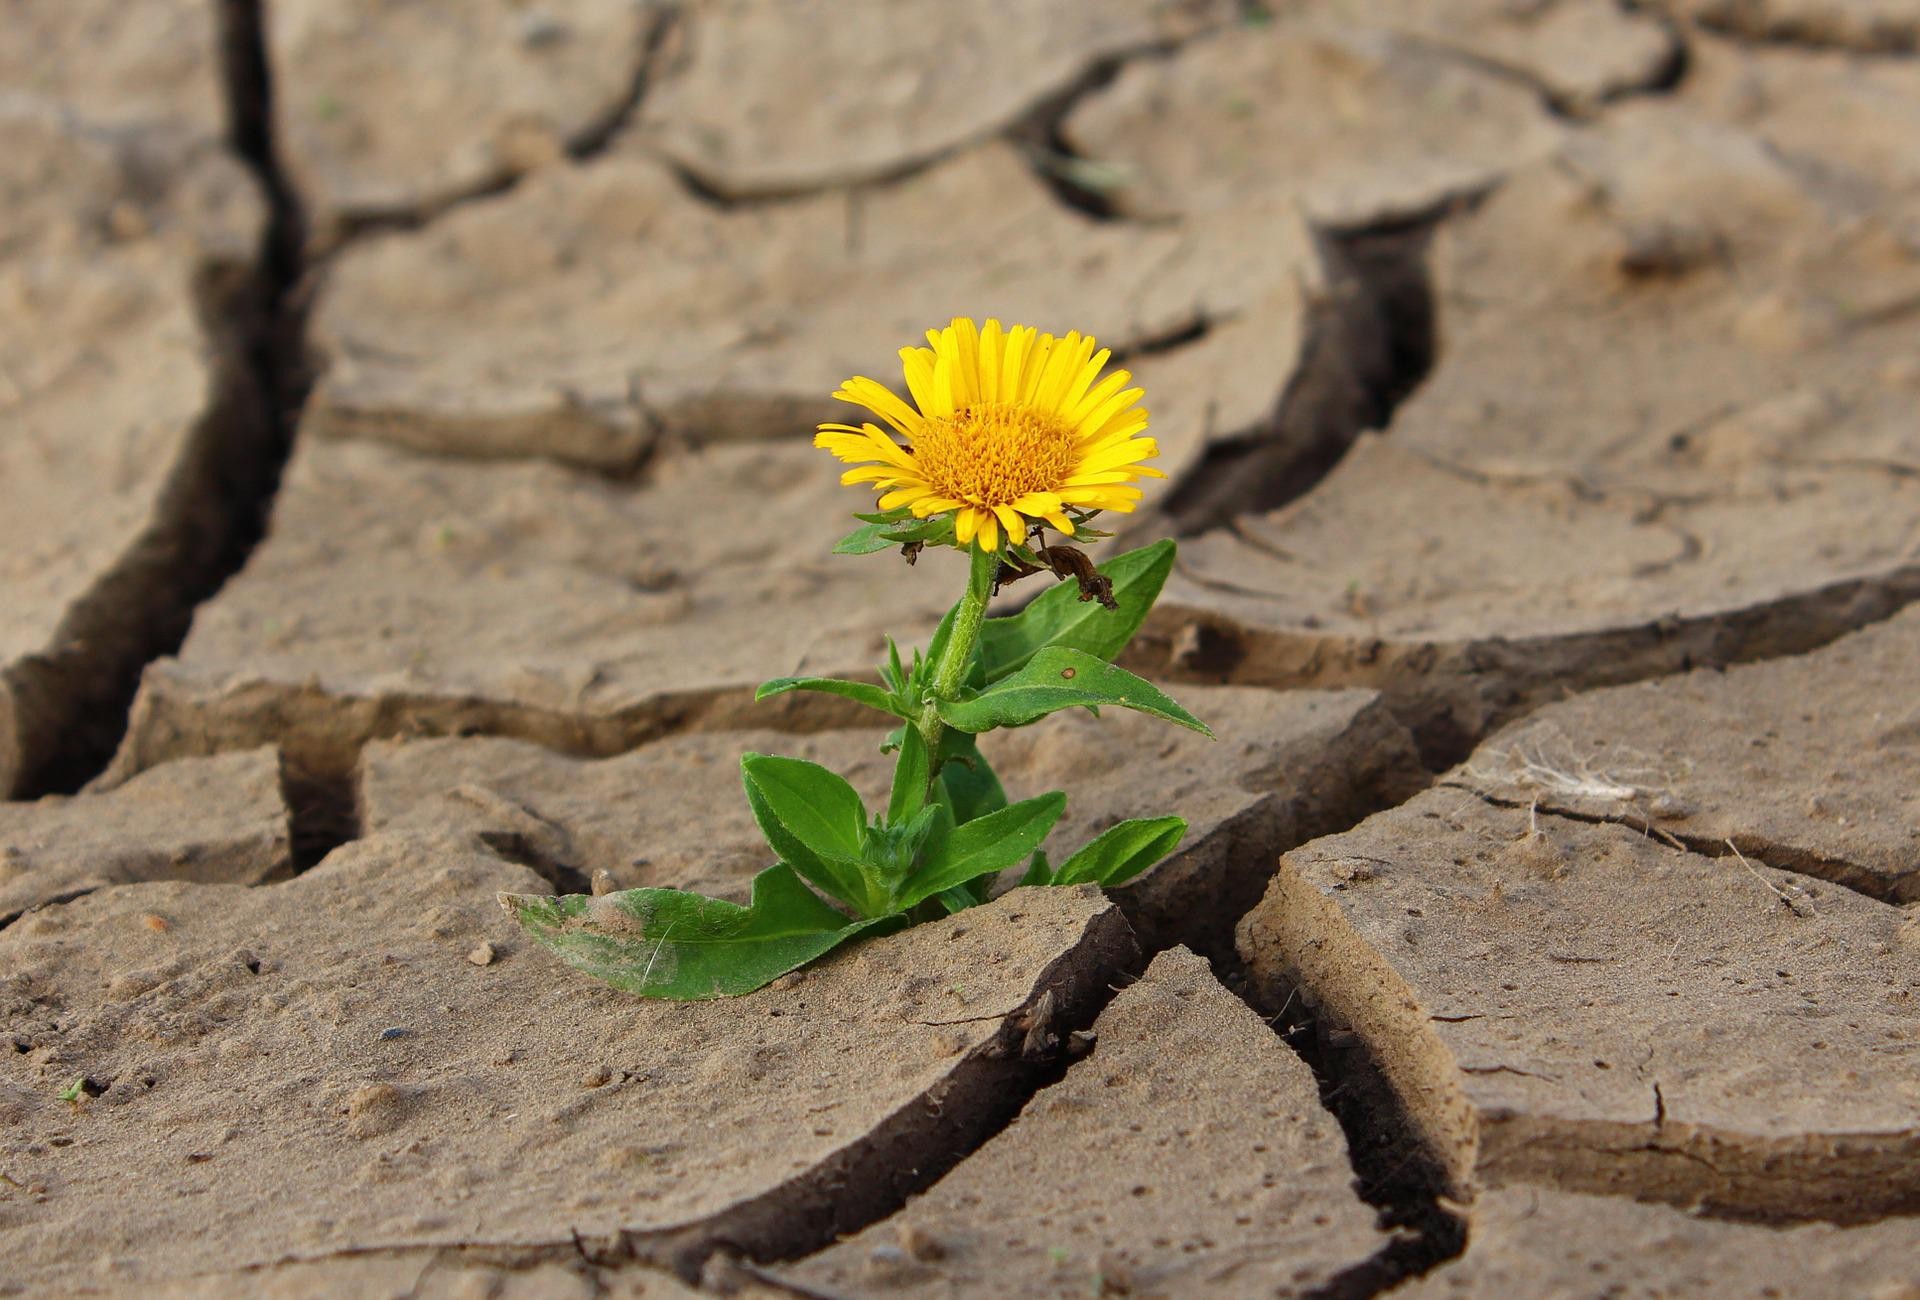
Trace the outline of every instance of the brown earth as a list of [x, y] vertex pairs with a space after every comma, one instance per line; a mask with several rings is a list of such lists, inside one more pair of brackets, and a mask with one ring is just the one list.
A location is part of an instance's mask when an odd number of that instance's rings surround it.
[[[487, 0], [470, 4], [26, 0], [0, 56], [0, 850], [0, 1294], [511, 1296], [1191, 1295], [1909, 1296], [1920, 1281], [1920, 620], [1920, 201], [1920, 12], [1910, 0], [1340, 0], [789, 4], [775, 0]], [[819, 695], [750, 701], [759, 680], [793, 672], [873, 674], [887, 634], [922, 642], [961, 579], [953, 556], [830, 556], [861, 502], [804, 437], [846, 375], [897, 376], [896, 349], [956, 313], [1095, 332], [1144, 387], [1168, 477], [1112, 546], [1181, 534], [1174, 578], [1128, 660], [1215, 726], [1215, 742], [1138, 715], [1061, 715], [984, 744], [1012, 795], [1069, 790], [1054, 859], [1120, 819], [1179, 811], [1193, 826], [1173, 858], [1119, 890], [1007, 890], [983, 908], [854, 945], [741, 1000], [648, 1004], [584, 979], [521, 936], [495, 894], [678, 884], [737, 899], [768, 858], [737, 785], [743, 750], [814, 757], [879, 802], [890, 778], [871, 714]]]

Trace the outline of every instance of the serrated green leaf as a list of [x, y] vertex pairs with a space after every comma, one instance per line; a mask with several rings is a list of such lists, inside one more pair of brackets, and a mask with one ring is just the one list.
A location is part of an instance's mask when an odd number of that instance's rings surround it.
[[928, 838], [921, 867], [896, 895], [896, 905], [903, 910], [943, 891], [1004, 870], [1030, 855], [1063, 813], [1066, 803], [1065, 793], [1053, 792], [1009, 806], [949, 830], [939, 825]]
[[1062, 885], [1089, 883], [1110, 887], [1121, 885], [1139, 875], [1172, 852], [1187, 831], [1187, 822], [1176, 815], [1149, 819], [1130, 819], [1111, 827], [1066, 860], [1053, 874], [1051, 883]]
[[923, 735], [917, 727], [909, 726], [904, 729], [901, 746], [897, 755], [887, 816], [890, 824], [904, 823], [919, 814], [925, 803], [931, 776], [931, 760]]
[[856, 516], [867, 521], [838, 541], [832, 551], [837, 554], [866, 554], [913, 542], [929, 545], [944, 545], [952, 542], [954, 525], [951, 515], [941, 515], [923, 519], [914, 519], [909, 512], [902, 511], [899, 518], [892, 514]]
[[800, 676], [774, 679], [764, 683], [757, 689], [754, 697], [756, 702], [791, 691], [805, 691], [830, 694], [853, 700], [893, 716], [902, 716], [894, 706], [893, 698], [885, 689], [876, 685], [830, 678]]
[[872, 523], [865, 523], [837, 541], [832, 549], [834, 555], [859, 555], [875, 553], [898, 545], [885, 535], [889, 525]]
[[753, 815], [776, 855], [817, 887], [869, 917], [888, 911], [869, 881], [869, 874], [862, 861], [867, 813], [856, 791], [842, 778], [820, 765], [805, 760], [749, 753], [741, 759], [742, 780]]
[[574, 968], [628, 992], [656, 998], [686, 1000], [733, 996], [753, 991], [860, 934], [887, 924], [892, 918], [853, 921], [819, 900], [783, 862], [757, 875], [748, 907], [671, 889], [635, 889], [598, 896], [547, 897], [503, 894], [500, 899], [530, 935]]
[[1016, 615], [983, 621], [979, 654], [987, 683], [994, 683], [1020, 670], [1041, 647], [1049, 646], [1076, 649], [1109, 661], [1123, 649], [1148, 615], [1173, 565], [1176, 548], [1171, 539], [1116, 556], [1098, 568], [1112, 583], [1118, 610], [1107, 610], [1096, 601], [1080, 601], [1078, 585], [1070, 581], [1055, 583]]
[[1167, 719], [1212, 737], [1210, 729], [1149, 682], [1083, 651], [1050, 646], [1037, 652], [1022, 669], [966, 700], [938, 702], [938, 714], [952, 727], [976, 734], [996, 727], [1024, 725], [1050, 713], [1073, 707], [1117, 705]]

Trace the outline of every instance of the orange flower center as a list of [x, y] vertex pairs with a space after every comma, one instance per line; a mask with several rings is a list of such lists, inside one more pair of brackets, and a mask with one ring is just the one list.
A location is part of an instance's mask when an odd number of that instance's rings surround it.
[[1057, 491], [1077, 463], [1075, 431], [1053, 414], [1006, 403], [981, 403], [957, 411], [950, 417], [928, 418], [913, 439], [912, 451], [926, 481], [941, 496], [981, 506], [1010, 505], [1032, 492]]

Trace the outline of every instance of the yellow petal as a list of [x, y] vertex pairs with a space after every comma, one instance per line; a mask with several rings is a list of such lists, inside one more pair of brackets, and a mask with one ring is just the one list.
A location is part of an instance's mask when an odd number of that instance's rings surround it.
[[[1001, 374], [1005, 340], [1001, 322], [995, 318], [988, 318], [982, 329], [979, 342], [980, 358], [980, 400], [991, 403], [1002, 400]], [[1014, 394], [1008, 392], [1006, 400], [1013, 400]]]
[[[931, 389], [932, 405], [926, 409], [926, 414], [937, 418], [951, 416], [956, 408], [955, 397], [955, 359], [957, 348], [949, 340], [938, 353], [935, 361]], [[951, 340], [950, 334], [943, 339]]]
[[857, 376], [845, 381], [833, 395], [837, 399], [868, 408], [899, 432], [910, 437], [923, 423], [922, 417], [890, 389], [868, 377]]
[[978, 519], [977, 537], [981, 549], [989, 551], [999, 550], [999, 531], [994, 514], [989, 510], [977, 511]]
[[963, 546], [970, 544], [973, 540], [979, 525], [979, 514], [974, 508], [963, 508], [955, 514], [955, 530], [956, 540]]
[[981, 367], [978, 329], [971, 318], [955, 317], [949, 328], [953, 341], [953, 409], [962, 409], [981, 400], [980, 376]]
[[1002, 391], [1009, 395], [1007, 400], [1019, 402], [1025, 406], [1027, 397], [1027, 375], [1031, 357], [1036, 347], [1038, 334], [1034, 327], [1016, 327], [1010, 336], [1003, 368]]
[[933, 490], [923, 483], [910, 483], [903, 487], [899, 487], [880, 498], [879, 505], [882, 510], [897, 510], [902, 506], [910, 505], [924, 497], [933, 495]]
[[[1109, 349], [1100, 349], [1081, 364], [1078, 374], [1074, 375], [1056, 410], [1068, 416], [1081, 405], [1090, 387], [1110, 359], [1111, 353]], [[1085, 340], [1085, 346], [1092, 347], [1094, 340], [1089, 338]]]
[[1005, 530], [1009, 545], [1023, 541], [1027, 531], [1025, 520], [1010, 506], [1001, 505], [993, 507], [994, 513]]
[[1095, 472], [1132, 465], [1159, 455], [1156, 440], [1149, 438], [1137, 438], [1102, 448], [1082, 458], [1078, 468], [1079, 473]]
[[933, 414], [933, 382], [935, 355], [930, 349], [908, 347], [900, 350], [905, 381], [916, 405], [922, 413]]

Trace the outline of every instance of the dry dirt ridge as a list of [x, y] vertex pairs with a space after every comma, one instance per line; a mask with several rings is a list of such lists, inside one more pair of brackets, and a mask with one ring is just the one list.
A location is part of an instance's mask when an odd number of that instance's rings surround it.
[[[459, 17], [371, 0], [23, 0], [0, 69], [0, 941], [0, 1294], [517, 1296], [1920, 1295], [1920, 611], [1920, 204], [1917, 0], [1301, 0], [1297, 3], [872, 0], [473, 0]], [[1032, 891], [846, 952], [740, 1001], [645, 1005], [576, 978], [519, 938], [494, 893], [676, 885], [737, 898], [763, 859], [732, 769], [744, 749], [815, 757], [876, 797], [888, 776], [867, 718], [797, 697], [753, 706], [754, 683], [794, 671], [870, 673], [886, 633], [923, 637], [958, 578], [951, 563], [828, 556], [854, 502], [801, 436], [833, 386], [956, 311], [1095, 331], [1147, 389], [1169, 484], [1121, 540], [1181, 534], [1179, 567], [1130, 660], [1216, 726], [1215, 743], [1129, 718], [1063, 717], [989, 741], [1013, 794], [1071, 786], [1064, 843], [1169, 806], [1194, 823], [1176, 856], [1120, 891]]]

